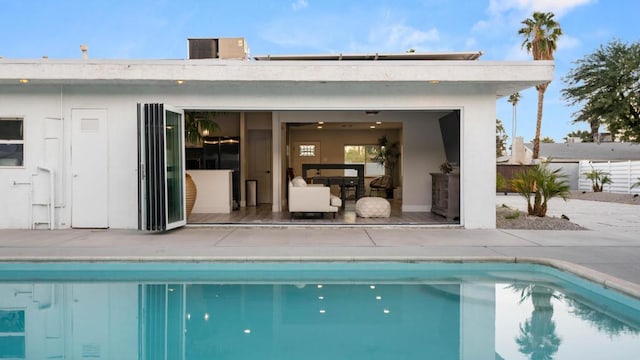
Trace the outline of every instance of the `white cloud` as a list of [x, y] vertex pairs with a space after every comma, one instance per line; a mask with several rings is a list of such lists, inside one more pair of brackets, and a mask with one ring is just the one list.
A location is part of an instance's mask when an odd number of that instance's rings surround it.
[[521, 11], [528, 13], [535, 11], [548, 11], [552, 12], [558, 17], [563, 15], [574, 8], [583, 5], [593, 2], [595, 0], [490, 0], [489, 13], [493, 15], [504, 13], [512, 10]]
[[510, 27], [515, 24], [519, 25], [522, 20], [530, 16], [534, 11], [551, 12], [558, 18], [575, 8], [596, 1], [594, 0], [490, 0], [488, 10], [487, 8], [488, 19], [483, 19], [477, 22], [473, 27], [473, 32], [480, 31], [486, 32], [489, 31], [495, 31], [499, 32], [506, 27]]
[[[521, 20], [531, 17], [533, 11], [552, 11], [556, 16], [556, 20], [577, 7], [591, 3], [597, 0], [490, 0], [489, 5], [486, 11], [487, 16], [476, 22], [472, 28], [471, 35], [483, 42], [489, 39], [495, 40], [500, 39], [504, 39], [505, 34], [509, 34], [515, 40], [517, 30], [522, 27]], [[519, 49], [520, 43], [518, 47], [506, 45], [496, 47], [493, 51], [499, 53], [503, 52], [508, 60], [520, 60], [526, 52]], [[570, 49], [578, 46], [581, 42], [564, 34], [560, 38], [558, 46], [559, 49]], [[562, 27], [562, 21], [560, 20], [560, 24]]]
[[315, 51], [320, 53], [365, 52], [404, 52], [410, 49], [418, 51], [426, 51], [441, 50], [443, 41], [438, 29], [434, 27], [424, 29], [407, 24], [406, 20], [389, 9], [383, 9], [365, 16], [359, 13], [346, 13], [300, 16], [276, 19], [262, 25], [261, 36], [269, 42], [284, 47], [294, 47], [303, 52]]
[[468, 38], [465, 42], [465, 46], [464, 44], [465, 49], [470, 50], [475, 50], [475, 46], [476, 48], [478, 45], [478, 43], [476, 39], [472, 37], [470, 38]]
[[414, 49], [418, 50], [422, 48], [427, 48], [431, 47], [440, 40], [440, 35], [438, 29], [434, 28], [425, 31], [407, 25], [402, 22], [385, 25], [373, 28], [370, 33], [369, 38], [369, 44], [380, 49], [390, 51], [406, 51], [410, 49]]
[[519, 43], [512, 44], [506, 51], [504, 60], [513, 61], [521, 61], [532, 60], [531, 56], [527, 53], [526, 49], [522, 49], [521, 42], [517, 42]]
[[308, 0], [297, 0], [291, 4], [292, 9], [295, 11], [298, 11], [307, 8], [309, 4], [308, 5]]
[[580, 40], [574, 37], [572, 37], [566, 34], [564, 34], [558, 39], [558, 43], [557, 46], [558, 50], [567, 50], [571, 49], [576, 48], [581, 44]]

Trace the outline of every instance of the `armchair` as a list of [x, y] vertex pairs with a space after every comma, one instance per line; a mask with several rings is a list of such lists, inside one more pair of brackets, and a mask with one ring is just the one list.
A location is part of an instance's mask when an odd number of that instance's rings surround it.
[[331, 213], [335, 216], [342, 204], [341, 199], [335, 196], [330, 193], [330, 188], [319, 184], [307, 184], [301, 177], [297, 177], [288, 183], [289, 197], [288, 204], [291, 217], [296, 213]]

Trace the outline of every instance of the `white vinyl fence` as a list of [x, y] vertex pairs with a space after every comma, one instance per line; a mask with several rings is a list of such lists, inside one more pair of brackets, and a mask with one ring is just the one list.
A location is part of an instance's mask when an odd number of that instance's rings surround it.
[[592, 191], [592, 182], [584, 176], [595, 169], [604, 171], [609, 173], [612, 183], [604, 186], [603, 191], [615, 193], [623, 193], [640, 194], [640, 187], [630, 188], [633, 184], [639, 181], [640, 173], [640, 161], [619, 161], [595, 162], [584, 160], [579, 162], [579, 191]]

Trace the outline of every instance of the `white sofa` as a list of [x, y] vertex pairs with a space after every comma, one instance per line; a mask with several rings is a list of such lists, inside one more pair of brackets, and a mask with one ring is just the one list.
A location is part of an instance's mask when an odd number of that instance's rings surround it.
[[297, 177], [289, 182], [288, 190], [289, 190], [288, 204], [291, 217], [296, 213], [333, 213], [334, 217], [342, 205], [342, 201], [339, 197], [335, 196], [330, 193], [330, 188], [319, 184], [307, 184], [301, 177]]

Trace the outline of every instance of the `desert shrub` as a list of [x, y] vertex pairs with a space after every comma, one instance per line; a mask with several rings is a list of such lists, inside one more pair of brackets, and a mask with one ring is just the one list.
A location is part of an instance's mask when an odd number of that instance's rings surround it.
[[584, 174], [585, 178], [592, 181], [592, 188], [594, 192], [602, 192], [604, 184], [611, 184], [612, 182], [610, 176], [611, 174], [602, 170], [596, 169], [592, 169], [592, 171]]
[[560, 197], [566, 200], [569, 194], [570, 187], [567, 181], [567, 177], [560, 169], [552, 170], [547, 167], [547, 163], [542, 163], [534, 166], [526, 170], [515, 175], [512, 181], [512, 186], [515, 191], [527, 200], [527, 206], [528, 214], [540, 217], [546, 216], [548, 205], [548, 200], [556, 197]]

